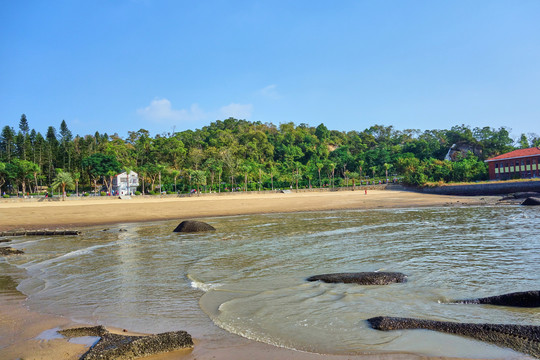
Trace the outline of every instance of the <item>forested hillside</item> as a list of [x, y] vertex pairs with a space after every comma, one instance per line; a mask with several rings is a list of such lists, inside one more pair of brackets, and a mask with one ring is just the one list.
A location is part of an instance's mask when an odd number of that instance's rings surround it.
[[[515, 143], [506, 128], [494, 129], [488, 127], [472, 129], [465, 125], [455, 126], [448, 130], [397, 130], [390, 126], [374, 125], [362, 131], [354, 130], [346, 132], [328, 129], [324, 124], [314, 127], [303, 124], [286, 123], [278, 125], [234, 119], [218, 120], [203, 128], [153, 136], [145, 129], [129, 132], [126, 137], [98, 133], [73, 136], [64, 120], [57, 129], [50, 125], [44, 135], [30, 128], [27, 118], [22, 114], [18, 131], [8, 125], [3, 127], [0, 136], [0, 186], [3, 193], [34, 193], [52, 185], [76, 186], [79, 191], [92, 191], [110, 185], [110, 178], [122, 170], [135, 170], [143, 180], [139, 190], [147, 192], [159, 191], [160, 180], [164, 191], [186, 192], [195, 189], [206, 191], [256, 190], [278, 188], [351, 186], [363, 182], [398, 178], [409, 184], [422, 185], [428, 182], [474, 181], [488, 179], [485, 159], [514, 149]], [[520, 147], [539, 146], [540, 142], [538, 136], [522, 136], [516, 144]], [[453, 144], [472, 151], [457, 154], [452, 162], [444, 159]]]

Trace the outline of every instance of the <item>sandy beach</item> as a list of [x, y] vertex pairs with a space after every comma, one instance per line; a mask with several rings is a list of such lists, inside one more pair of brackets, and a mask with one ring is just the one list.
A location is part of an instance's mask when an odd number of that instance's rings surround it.
[[75, 229], [79, 227], [94, 225], [166, 220], [176, 219], [180, 220], [203, 217], [269, 213], [309, 211], [415, 207], [472, 204], [485, 204], [489, 197], [463, 197], [422, 194], [411, 192], [379, 190], [369, 190], [366, 195], [363, 190], [331, 192], [323, 191], [280, 193], [241, 193], [184, 197], [134, 197], [128, 200], [121, 200], [117, 198], [83, 198], [79, 200], [53, 201], [14, 201], [0, 202], [0, 231], [19, 229]]
[[[479, 205], [494, 202], [496, 198], [482, 197], [465, 197], [430, 195], [399, 191], [369, 190], [367, 194], [362, 191], [279, 193], [222, 195], [178, 198], [149, 198], [135, 197], [129, 200], [111, 199], [88, 199], [65, 201], [13, 201], [0, 203], [0, 231], [30, 229], [78, 229], [87, 226], [177, 219], [181, 220], [194, 218], [248, 214], [349, 209], [400, 208], [411, 207]], [[0, 359], [77, 359], [85, 350], [84, 346], [69, 343], [66, 339], [46, 340], [35, 339], [39, 334], [48, 329], [80, 326], [69, 319], [35, 312], [25, 308], [24, 296], [13, 289], [0, 289]], [[244, 345], [218, 348], [195, 339], [195, 348], [191, 351], [183, 351], [153, 356], [147, 359], [282, 359], [428, 359], [427, 357], [408, 354], [376, 354], [357, 356], [332, 356], [298, 352], [246, 340]]]

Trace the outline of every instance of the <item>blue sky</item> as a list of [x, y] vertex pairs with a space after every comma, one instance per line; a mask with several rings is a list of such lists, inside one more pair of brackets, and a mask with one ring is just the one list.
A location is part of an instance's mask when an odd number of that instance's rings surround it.
[[26, 113], [31, 128], [45, 133], [49, 124], [57, 128], [64, 119], [74, 134], [116, 133], [125, 138], [127, 132], [145, 128], [153, 134], [199, 128], [213, 121], [231, 116], [253, 121], [317, 125], [323, 123], [335, 130], [363, 130], [374, 124], [392, 125], [397, 129], [444, 129], [463, 124], [473, 127], [508, 127], [515, 138], [522, 133], [540, 133], [540, 1], [318, 1], [167, 1], [155, 0], [75, 1], [3, 1], [0, 7], [0, 126], [10, 125], [17, 129], [21, 114]]

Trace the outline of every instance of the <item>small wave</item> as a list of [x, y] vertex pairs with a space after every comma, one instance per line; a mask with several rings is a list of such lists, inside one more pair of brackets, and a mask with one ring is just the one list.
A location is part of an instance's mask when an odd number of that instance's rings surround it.
[[41, 267], [49, 265], [62, 260], [74, 257], [86, 255], [91, 253], [95, 250], [99, 248], [108, 247], [112, 245], [113, 243], [109, 244], [91, 246], [87, 248], [80, 249], [72, 251], [60, 256], [37, 263], [33, 263], [26, 268], [29, 270], [35, 269], [37, 267]]
[[221, 284], [215, 283], [216, 284], [210, 283], [205, 283], [194, 278], [190, 275], [188, 274], [187, 276], [189, 280], [192, 280], [190, 284], [192, 288], [194, 288], [207, 292], [220, 286], [221, 286]]

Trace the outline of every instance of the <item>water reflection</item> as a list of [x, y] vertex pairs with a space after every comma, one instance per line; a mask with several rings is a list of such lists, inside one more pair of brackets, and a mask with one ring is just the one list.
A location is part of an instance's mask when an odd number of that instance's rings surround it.
[[[207, 219], [219, 231], [202, 234], [172, 234], [177, 222], [124, 224], [108, 229], [90, 228], [80, 237], [67, 237], [60, 242], [53, 238], [15, 239], [12, 246], [26, 246], [27, 255], [9, 261], [27, 272], [29, 277], [18, 288], [29, 296], [29, 304], [35, 308], [91, 322], [98, 322], [143, 332], [155, 332], [184, 329], [199, 337], [218, 339], [224, 335], [213, 323], [235, 334], [276, 345], [315, 352], [353, 354], [358, 352], [399, 350], [435, 355], [506, 357], [516, 355], [492, 346], [447, 335], [428, 333], [419, 336], [414, 332], [381, 333], [368, 328], [364, 319], [379, 315], [429, 318], [436, 320], [540, 324], [540, 314], [534, 310], [448, 304], [452, 299], [479, 297], [538, 288], [540, 277], [540, 239], [535, 226], [540, 217], [535, 209], [516, 207], [470, 207], [391, 210], [349, 211], [241, 216]], [[407, 283], [381, 287], [338, 284], [306, 283], [305, 278], [313, 274], [349, 271], [400, 271], [410, 276]]]

